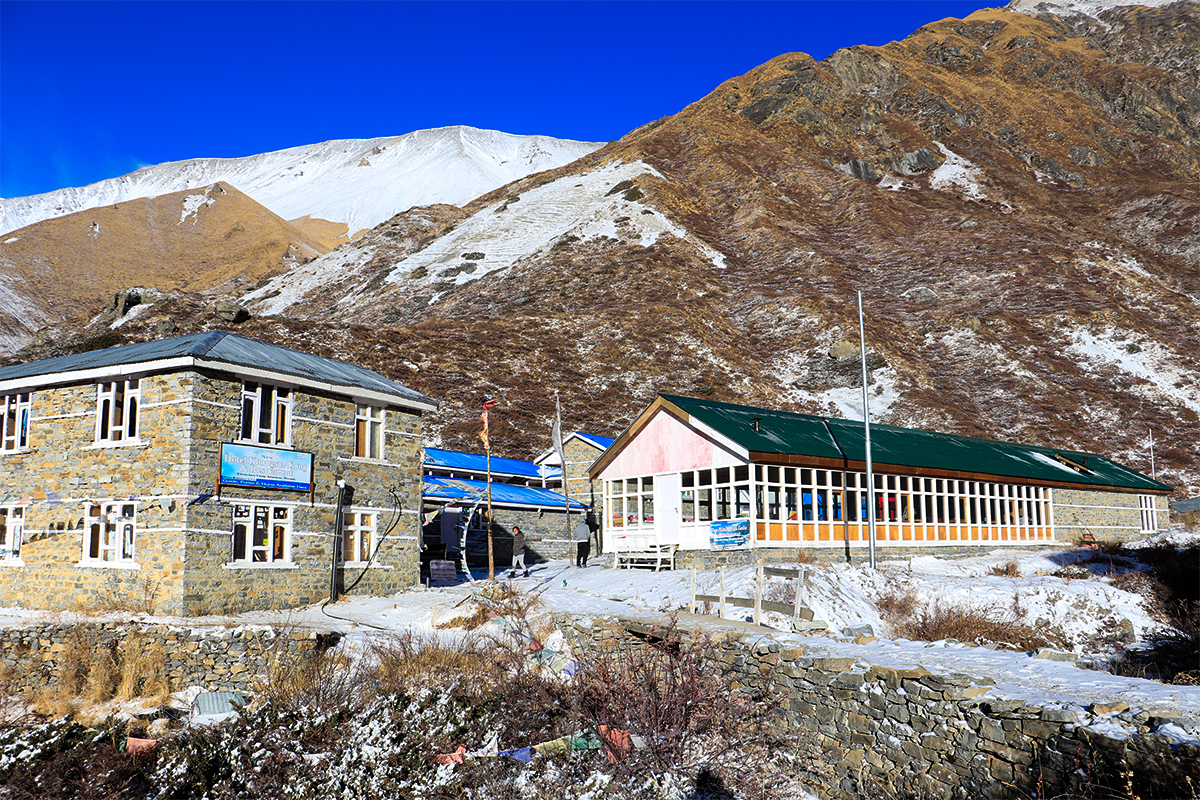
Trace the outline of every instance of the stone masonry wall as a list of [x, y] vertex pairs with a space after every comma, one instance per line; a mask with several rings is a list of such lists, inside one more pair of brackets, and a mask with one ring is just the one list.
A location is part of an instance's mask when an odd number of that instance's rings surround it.
[[[386, 410], [384, 460], [354, 458], [355, 403], [350, 399], [294, 390], [292, 404], [292, 448], [313, 453], [313, 495], [282, 490], [224, 487], [219, 498], [189, 508], [187, 588], [183, 614], [207, 614], [302, 605], [328, 597], [338, 480], [344, 480], [356, 490], [349, 510], [375, 515], [379, 548], [372, 566], [350, 564], [342, 568], [341, 588], [347, 589], [361, 576], [354, 594], [390, 595], [419, 581], [418, 538], [421, 416], [391, 407]], [[233, 376], [196, 374], [193, 387], [194, 409], [189, 471], [192, 492], [212, 493], [219, 475], [220, 442], [232, 442], [239, 433], [241, 380]], [[239, 504], [288, 505], [293, 513], [290, 560], [278, 564], [232, 565], [233, 506]]]
[[150, 658], [153, 665], [161, 664], [169, 692], [197, 685], [209, 691], [252, 691], [266, 683], [272, 666], [336, 642], [339, 635], [308, 632], [280, 632], [266, 627], [213, 628], [182, 628], [174, 626], [107, 623], [84, 623], [76, 624], [50, 624], [0, 630], [0, 684], [10, 694], [29, 692], [61, 683], [64, 670], [76, 664], [95, 664], [98, 658], [111, 659], [119, 676], [124, 669], [137, 669], [133, 662]]
[[[1053, 503], [1056, 538], [1061, 542], [1077, 542], [1086, 534], [1091, 534], [1097, 541], [1127, 541], [1142, 537], [1139, 494], [1067, 489], [1054, 489]], [[1158, 530], [1166, 530], [1169, 525], [1168, 497], [1155, 495], [1155, 504]]]
[[[140, 382], [140, 414], [138, 439], [129, 444], [105, 445], [95, 443], [97, 392], [95, 383], [33, 391], [29, 451], [0, 454], [0, 504], [25, 506], [25, 532], [20, 561], [0, 562], [0, 604], [64, 610], [125, 606], [176, 614], [181, 610], [184, 580], [183, 545], [184, 507], [188, 491], [184, 451], [187, 424], [186, 385], [181, 374], [145, 376]], [[135, 559], [133, 565], [101, 566], [84, 558], [85, 531], [93, 502], [136, 501]]]
[[[1195, 743], [1200, 722], [1153, 715], [1118, 702], [1083, 707], [1064, 702], [1032, 705], [998, 696], [990, 681], [961, 674], [935, 675], [920, 667], [900, 668], [866, 664], [860, 659], [839, 657], [761, 635], [728, 633], [706, 641], [710, 657], [747, 693], [772, 687], [783, 694], [779, 724], [796, 732], [804, 743], [822, 753], [835, 774], [821, 793], [825, 800], [887, 796], [942, 798], [1020, 798], [1061, 796], [1083, 781], [1124, 791], [1145, 799], [1191, 796], [1188, 786], [1200, 785], [1200, 746]], [[630, 624], [611, 618], [583, 620], [559, 613], [554, 619], [576, 648], [612, 648], [634, 640]], [[1191, 744], [1178, 739], [1185, 729], [1191, 731]], [[1099, 790], [1090, 796], [1111, 796]]]
[[[386, 409], [384, 461], [354, 458], [354, 400], [293, 390], [292, 447], [314, 453], [314, 494], [229, 487], [218, 497], [195, 503], [203, 494], [212, 494], [219, 475], [219, 443], [235, 441], [240, 432], [241, 379], [232, 375], [181, 372], [142, 376], [138, 438], [127, 444], [95, 444], [96, 387], [93, 383], [33, 390], [29, 450], [0, 454], [0, 505], [25, 507], [24, 542], [19, 560], [0, 560], [0, 604], [61, 610], [127, 609], [162, 614], [189, 615], [297, 606], [328, 595], [338, 480], [343, 478], [357, 489], [351, 510], [377, 515], [378, 557], [368, 570], [350, 564], [342, 570], [344, 587], [363, 575], [354, 592], [385, 596], [419, 582], [420, 414], [394, 408]], [[290, 560], [280, 564], [232, 565], [232, 520], [234, 502], [288, 505], [293, 515]], [[118, 502], [136, 505], [135, 558], [127, 563], [91, 562], [83, 552], [89, 511], [97, 503]]]

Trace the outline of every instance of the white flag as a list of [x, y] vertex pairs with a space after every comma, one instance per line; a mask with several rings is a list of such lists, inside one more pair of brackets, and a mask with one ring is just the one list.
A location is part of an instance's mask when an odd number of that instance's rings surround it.
[[561, 407], [558, 399], [556, 396], [556, 415], [554, 423], [552, 427], [552, 442], [555, 450], [559, 457], [565, 489], [566, 471], [566, 460], [562, 436], [561, 425]]

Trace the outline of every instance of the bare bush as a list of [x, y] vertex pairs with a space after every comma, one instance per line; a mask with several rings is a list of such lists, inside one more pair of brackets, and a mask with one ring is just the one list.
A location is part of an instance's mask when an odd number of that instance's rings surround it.
[[908, 618], [898, 618], [892, 622], [900, 636], [919, 641], [937, 641], [948, 639], [979, 644], [992, 643], [1027, 651], [1048, 647], [1061, 647], [1065, 644], [1053, 633], [1041, 631], [1021, 622], [1015, 613], [967, 606], [955, 606], [936, 602], [913, 612]]
[[991, 575], [1000, 577], [1013, 578], [1017, 578], [1021, 577], [1019, 566], [1015, 561], [1009, 561], [1002, 565], [997, 565], [992, 568]]
[[581, 724], [595, 730], [620, 730], [642, 737], [643, 749], [625, 749], [606, 739], [605, 750], [618, 762], [617, 775], [663, 778], [686, 776], [700, 784], [738, 787], [749, 794], [768, 797], [789, 778], [779, 770], [796, 750], [795, 741], [775, 726], [778, 700], [766, 683], [761, 688], [740, 685], [711, 660], [716, 647], [710, 640], [685, 638], [672, 623], [670, 627], [651, 633], [644, 642], [627, 642], [610, 649], [597, 649], [581, 655], [581, 670], [575, 685], [576, 708]]
[[915, 594], [910, 591], [903, 594], [891, 593], [879, 597], [875, 602], [876, 609], [887, 619], [892, 622], [909, 618], [917, 608], [918, 602]]

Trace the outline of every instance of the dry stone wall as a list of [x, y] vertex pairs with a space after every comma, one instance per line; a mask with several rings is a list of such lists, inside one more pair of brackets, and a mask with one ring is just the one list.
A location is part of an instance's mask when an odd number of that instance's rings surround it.
[[[1193, 796], [1190, 787], [1200, 787], [1200, 721], [1157, 715], [1118, 703], [1081, 706], [1066, 702], [1038, 705], [999, 697], [991, 681], [961, 674], [939, 675], [920, 667], [896, 668], [816, 651], [768, 636], [728, 633], [706, 641], [712, 659], [747, 693], [775, 688], [782, 702], [779, 721], [822, 753], [836, 776], [821, 795], [827, 800], [885, 796], [944, 798], [1019, 798], [1060, 796], [1086, 782], [1102, 797], [1099, 786], [1128, 791], [1143, 799]], [[555, 619], [576, 648], [613, 648], [655, 632], [614, 618], [582, 620], [559, 614]]]
[[10, 694], [25, 693], [61, 683], [65, 670], [77, 670], [102, 658], [111, 660], [118, 674], [140, 659], [150, 658], [160, 664], [169, 692], [195, 686], [211, 691], [253, 691], [267, 681], [272, 664], [300, 658], [316, 649], [329, 647], [338, 641], [338, 634], [309, 632], [282, 632], [263, 626], [228, 628], [212, 627], [192, 628], [164, 625], [107, 623], [49, 624], [0, 630], [0, 682]]

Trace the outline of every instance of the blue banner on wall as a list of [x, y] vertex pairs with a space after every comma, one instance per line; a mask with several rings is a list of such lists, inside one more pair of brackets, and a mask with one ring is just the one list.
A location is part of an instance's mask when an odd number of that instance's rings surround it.
[[716, 550], [745, 548], [749, 546], [750, 534], [750, 519], [738, 519], [736, 520], [715, 520], [710, 523], [710, 547]]
[[308, 492], [312, 490], [312, 454], [307, 452], [265, 448], [247, 445], [222, 444], [220, 479], [222, 485], [278, 489]]

